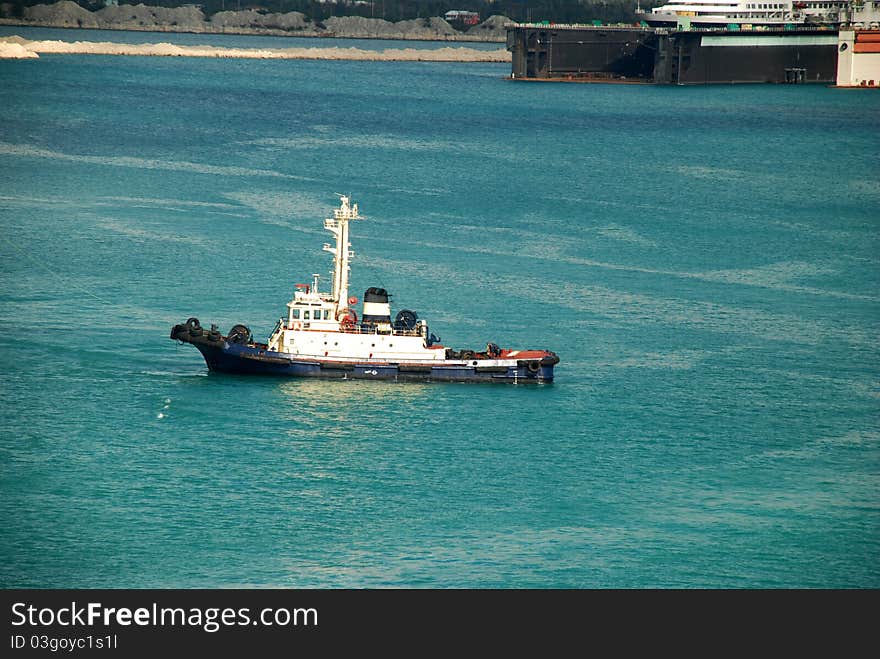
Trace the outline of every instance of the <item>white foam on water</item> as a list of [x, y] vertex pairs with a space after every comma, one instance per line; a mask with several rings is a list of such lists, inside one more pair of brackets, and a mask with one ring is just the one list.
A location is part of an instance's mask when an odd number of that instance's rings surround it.
[[626, 325], [660, 324], [691, 329], [746, 336], [757, 336], [763, 339], [786, 341], [813, 346], [830, 339], [843, 341], [853, 345], [874, 346], [877, 340], [870, 332], [857, 327], [811, 320], [792, 314], [767, 312], [749, 308], [739, 308], [715, 302], [648, 295], [599, 286], [547, 281], [514, 275], [486, 278], [465, 269], [437, 263], [431, 264], [377, 258], [370, 263], [402, 276], [451, 281], [481, 280], [481, 289], [541, 303], [550, 303], [582, 313], [587, 309], [592, 314]]
[[871, 199], [880, 200], [880, 182], [876, 179], [857, 179], [849, 182], [848, 186], [852, 194], [856, 196], [861, 200]]
[[263, 223], [282, 227], [311, 235], [327, 235], [314, 224], [315, 218], [326, 217], [331, 209], [326, 197], [306, 193], [284, 192], [274, 192], [270, 195], [249, 191], [234, 191], [224, 193], [224, 197], [234, 201], [256, 212], [258, 220]]
[[13, 196], [6, 196], [0, 195], [0, 202], [11, 204], [38, 206], [53, 205], [69, 205], [71, 202], [70, 198], [58, 197], [39, 197], [19, 195]]
[[114, 196], [107, 196], [98, 201], [96, 205], [108, 205], [112, 203], [118, 202], [131, 204], [137, 206], [142, 206], [151, 207], [162, 206], [163, 208], [188, 207], [212, 209], [212, 208], [234, 210], [236, 207], [232, 204], [220, 202], [211, 202], [177, 199], [157, 198]]
[[[779, 277], [768, 277], [768, 272], [775, 270], [784, 270], [785, 266], [778, 264], [747, 270], [712, 271], [696, 272], [669, 270], [622, 264], [618, 264], [574, 257], [563, 257], [564, 262], [604, 269], [635, 272], [653, 275], [659, 275], [721, 283], [745, 285], [796, 293], [875, 302], [880, 301], [880, 297], [788, 283]], [[815, 273], [826, 274], [835, 272], [816, 267]]]
[[812, 460], [829, 454], [829, 452], [844, 447], [871, 447], [876, 450], [880, 447], [880, 432], [873, 430], [853, 430], [840, 435], [822, 436], [806, 441], [802, 445], [795, 448], [783, 449], [771, 449], [746, 458], [748, 462], [765, 462], [769, 459], [804, 460]]
[[123, 223], [117, 220], [108, 219], [108, 220], [98, 222], [98, 226], [109, 231], [128, 237], [140, 243], [157, 242], [169, 242], [187, 244], [198, 246], [204, 246], [211, 243], [210, 241], [199, 237], [171, 233], [155, 232], [131, 226]]
[[296, 137], [283, 136], [267, 137], [239, 142], [242, 146], [255, 146], [268, 149], [285, 150], [310, 150], [336, 146], [348, 149], [364, 149], [401, 150], [409, 152], [440, 153], [447, 153], [455, 155], [473, 155], [485, 160], [487, 155], [496, 160], [518, 161], [522, 155], [511, 146], [493, 144], [491, 154], [486, 152], [487, 144], [481, 142], [407, 138], [388, 133], [365, 134], [361, 133], [344, 134], [339, 128], [320, 125], [308, 126], [312, 134], [305, 133]]
[[294, 138], [282, 137], [271, 137], [243, 142], [240, 144], [288, 149], [310, 149], [323, 148], [327, 146], [338, 146], [349, 148], [381, 149], [432, 152], [445, 151], [453, 152], [480, 151], [479, 145], [462, 142], [458, 143], [442, 140], [435, 141], [408, 139], [388, 134], [346, 135], [322, 133], [321, 135], [306, 135]]
[[813, 226], [808, 224], [782, 221], [774, 221], [774, 225], [794, 230], [801, 236], [814, 236], [834, 241], [849, 240], [859, 239], [859, 236], [855, 233], [850, 231]]
[[393, 185], [378, 183], [372, 187], [392, 193], [413, 196], [423, 196], [434, 197], [448, 194], [452, 191], [447, 188], [418, 187], [414, 188], [402, 187], [398, 185]]
[[705, 359], [715, 355], [711, 352], [702, 350], [678, 350], [669, 352], [654, 352], [636, 353], [605, 363], [597, 363], [596, 366], [608, 366], [616, 368], [631, 368], [665, 370], [691, 370]]
[[633, 230], [623, 226], [615, 224], [600, 227], [596, 230], [599, 235], [619, 241], [636, 245], [642, 247], [656, 247], [659, 245], [654, 241], [643, 236]]
[[682, 165], [675, 169], [682, 175], [699, 179], [704, 179], [716, 181], [740, 181], [750, 177], [750, 173], [740, 170], [696, 165], [692, 166]]
[[795, 293], [865, 301], [880, 302], [880, 297], [790, 283], [789, 279], [796, 277], [837, 274], [835, 269], [802, 262], [784, 262], [747, 270], [726, 270], [695, 272], [662, 269], [600, 261], [561, 254], [561, 241], [555, 241], [547, 234], [542, 234], [541, 239], [527, 232], [520, 232], [527, 241], [513, 249], [505, 249], [492, 245], [453, 245], [424, 241], [409, 241], [408, 245], [417, 245], [433, 249], [444, 249], [469, 253], [480, 253], [509, 258], [542, 258], [553, 261], [604, 269], [739, 285], [751, 286]]
[[862, 377], [834, 377], [793, 370], [785, 370], [765, 368], [755, 368], [752, 372], [767, 376], [767, 380], [778, 381], [794, 381], [798, 383], [807, 383], [819, 391], [829, 391], [847, 389], [849, 396], [860, 396], [870, 398], [880, 398], [880, 382]]
[[[489, 254], [506, 258], [515, 257], [542, 258], [558, 262], [616, 271], [630, 272], [736, 285], [750, 286], [788, 292], [845, 299], [880, 302], [880, 297], [798, 284], [795, 280], [805, 277], [814, 277], [840, 274], [836, 268], [803, 261], [784, 261], [748, 269], [697, 271], [683, 271], [609, 262], [586, 258], [568, 256], [561, 253], [564, 239], [545, 232], [539, 236], [535, 233], [509, 228], [502, 229], [523, 240], [511, 248], [492, 243], [464, 245], [455, 245], [426, 241], [408, 241], [409, 245], [463, 252]], [[658, 246], [655, 242], [619, 225], [610, 225], [599, 230], [615, 238], [643, 246]], [[449, 228], [444, 222], [428, 222], [432, 224]], [[467, 225], [459, 225], [456, 229], [467, 229]]]
[[28, 145], [0, 143], [0, 155], [6, 155], [37, 158], [44, 158], [57, 161], [66, 161], [90, 164], [127, 167], [139, 169], [177, 171], [192, 173], [225, 176], [264, 177], [311, 181], [315, 179], [282, 173], [278, 171], [213, 165], [193, 162], [149, 159], [126, 156], [100, 156], [65, 153]]
[[847, 299], [880, 302], [880, 297], [803, 285], [795, 283], [797, 279], [807, 277], [832, 276], [840, 274], [838, 269], [802, 261], [783, 261], [749, 269], [720, 270], [690, 273], [681, 273], [677, 276], [689, 277], [705, 281], [752, 286], [790, 292]]

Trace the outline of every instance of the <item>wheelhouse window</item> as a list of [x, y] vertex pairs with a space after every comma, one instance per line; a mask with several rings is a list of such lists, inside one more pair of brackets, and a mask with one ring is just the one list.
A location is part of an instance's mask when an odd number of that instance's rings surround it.
[[309, 310], [305, 310], [303, 313], [303, 320], [309, 320], [310, 318], [310, 312]]
[[300, 310], [298, 309], [293, 309], [292, 312], [292, 318], [297, 319], [301, 318], [300, 317]]

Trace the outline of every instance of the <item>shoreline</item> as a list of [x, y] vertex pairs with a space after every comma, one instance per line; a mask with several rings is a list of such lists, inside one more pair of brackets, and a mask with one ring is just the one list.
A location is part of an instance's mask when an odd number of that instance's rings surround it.
[[510, 63], [510, 54], [505, 50], [488, 51], [456, 47], [448, 47], [433, 49], [404, 48], [379, 50], [365, 50], [352, 47], [260, 48], [229, 48], [205, 45], [181, 45], [164, 42], [160, 43], [131, 44], [112, 42], [100, 42], [45, 40], [29, 40], [16, 35], [0, 38], [0, 59], [37, 59], [43, 54], [142, 56], [258, 59], [425, 62], [494, 63]]

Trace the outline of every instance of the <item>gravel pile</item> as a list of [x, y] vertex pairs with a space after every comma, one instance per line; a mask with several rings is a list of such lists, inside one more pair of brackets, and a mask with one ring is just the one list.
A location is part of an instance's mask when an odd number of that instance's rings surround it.
[[200, 9], [193, 7], [168, 8], [149, 6], [140, 4], [132, 5], [108, 6], [93, 13], [100, 26], [109, 29], [125, 29], [129, 26], [134, 25], [141, 27], [176, 27], [182, 30], [200, 31], [203, 27], [205, 22], [205, 16]]
[[272, 13], [252, 9], [220, 12], [207, 19], [202, 11], [195, 6], [172, 8], [149, 6], [144, 4], [109, 6], [92, 13], [69, 0], [61, 0], [52, 5], [42, 4], [25, 8], [22, 20], [13, 18], [11, 2], [0, 5], [3, 24], [21, 24], [51, 27], [75, 27], [105, 29], [174, 32], [229, 33], [308, 36], [333, 36], [345, 38], [369, 38], [417, 40], [474, 41], [505, 41], [506, 33], [503, 26], [509, 21], [505, 16], [494, 16], [464, 32], [459, 32], [442, 18], [416, 19], [393, 23], [382, 19], [354, 16], [329, 18], [322, 24], [313, 22], [300, 12]]

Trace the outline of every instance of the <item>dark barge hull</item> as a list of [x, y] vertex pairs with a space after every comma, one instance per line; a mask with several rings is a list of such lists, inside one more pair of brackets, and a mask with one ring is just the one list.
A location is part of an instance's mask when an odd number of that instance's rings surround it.
[[807, 82], [829, 84], [835, 82], [837, 63], [837, 31], [832, 29], [764, 30], [682, 30], [549, 25], [545, 26], [515, 26], [508, 28], [507, 48], [512, 54], [511, 79], [574, 81], [640, 82], [660, 84], [800, 83]]
[[234, 374], [335, 379], [357, 379], [405, 382], [472, 382], [528, 384], [552, 383], [554, 375], [554, 366], [560, 359], [554, 355], [539, 360], [521, 360], [514, 366], [481, 366], [478, 360], [463, 364], [448, 364], [436, 365], [426, 364], [346, 362], [297, 359], [283, 353], [269, 351], [265, 345], [232, 343], [218, 333], [202, 329], [192, 329], [185, 325], [174, 325], [169, 338], [194, 345], [202, 354], [210, 371]]
[[653, 39], [655, 31], [645, 28], [558, 28], [553, 26], [507, 28], [507, 48], [512, 54], [512, 79], [623, 79], [648, 81], [652, 77], [654, 65]]
[[815, 83], [830, 84], [835, 82], [837, 66], [837, 31], [826, 30], [789, 32], [768, 30], [759, 32], [732, 32], [706, 33], [683, 31], [657, 36], [657, 53], [654, 70], [654, 80], [658, 83], [688, 85], [701, 84], [762, 83]]

